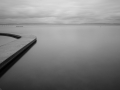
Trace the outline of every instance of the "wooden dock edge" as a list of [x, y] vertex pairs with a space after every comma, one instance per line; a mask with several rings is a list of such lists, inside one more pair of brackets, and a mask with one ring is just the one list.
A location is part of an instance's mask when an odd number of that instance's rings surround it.
[[[23, 36], [16, 35], [12, 34], [8, 34], [8, 33], [4, 35], [6, 36], [12, 36], [12, 37], [16, 36], [14, 37], [19, 36], [20, 38], [13, 41], [7, 44], [0, 47], [0, 70], [2, 70], [2, 68], [3, 68], [8, 64], [15, 58], [25, 50], [37, 41], [37, 38], [36, 37], [31, 35]], [[2, 34], [3, 36], [3, 33]]]

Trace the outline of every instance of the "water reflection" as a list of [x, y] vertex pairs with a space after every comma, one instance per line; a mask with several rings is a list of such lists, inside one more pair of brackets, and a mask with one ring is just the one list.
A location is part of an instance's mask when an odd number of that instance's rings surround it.
[[29, 52], [24, 56], [2, 77], [0, 82], [1, 88], [5, 89], [6, 90], [10, 89], [13, 90], [47, 90], [114, 90], [119, 90], [120, 88], [119, 86], [120, 76], [119, 70], [120, 66], [120, 54], [119, 56], [120, 50], [120, 34], [119, 27], [103, 26], [105, 27], [91, 26], [24, 26], [24, 29], [17, 28], [11, 27], [12, 30], [9, 30], [9, 32], [14, 32], [26, 34], [32, 34], [37, 36], [38, 40], [37, 44], [32, 48], [31, 48]]
[[[21, 60], [21, 56], [22, 58], [25, 54], [26, 53], [30, 50], [30, 48], [38, 41], [35, 41], [35, 42], [30, 45], [30, 46], [25, 49], [23, 49], [25, 50], [20, 53], [18, 53], [20, 54], [15, 57], [14, 56], [14, 60], [13, 58], [12, 61], [5, 66], [5, 67], [0, 70], [0, 78], [2, 78], [2, 76], [15, 64], [20, 58]], [[9, 60], [9, 59], [10, 58], [6, 59]]]

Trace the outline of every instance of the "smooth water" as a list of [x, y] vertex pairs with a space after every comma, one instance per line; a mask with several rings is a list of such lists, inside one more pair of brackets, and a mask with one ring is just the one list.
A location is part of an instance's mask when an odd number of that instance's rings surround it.
[[8, 26], [0, 26], [0, 31], [2, 32], [6, 32], [24, 34], [30, 34], [37, 36], [37, 42], [24, 56], [5, 73], [0, 79], [0, 88], [3, 90], [120, 90], [120, 30], [120, 26], [93, 26], [63, 25], [42, 25], [38, 26], [26, 26], [22, 27]]

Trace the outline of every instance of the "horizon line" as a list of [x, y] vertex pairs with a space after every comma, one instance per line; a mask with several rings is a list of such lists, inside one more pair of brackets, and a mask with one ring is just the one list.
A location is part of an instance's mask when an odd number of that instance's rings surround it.
[[120, 23], [74, 23], [76, 24], [72, 23], [0, 23], [0, 25], [120, 25]]

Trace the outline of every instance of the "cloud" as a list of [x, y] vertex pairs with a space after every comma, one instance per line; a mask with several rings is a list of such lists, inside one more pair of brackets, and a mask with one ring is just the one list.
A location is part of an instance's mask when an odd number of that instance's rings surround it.
[[55, 23], [59, 22], [68, 23], [78, 23], [87, 22], [110, 21], [115, 20], [119, 21], [120, 15], [120, 7], [119, 5], [120, 1], [116, 0], [112, 1], [114, 0], [8, 0], [0, 0], [0, 17], [1, 23], [4, 22], [27, 22], [31, 21], [36, 22], [48, 22]]

